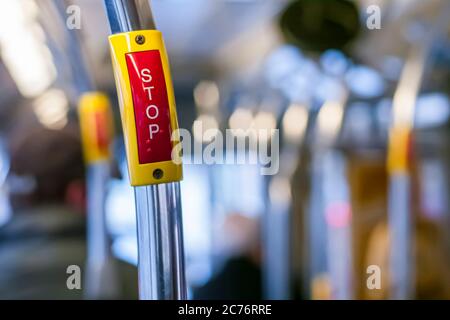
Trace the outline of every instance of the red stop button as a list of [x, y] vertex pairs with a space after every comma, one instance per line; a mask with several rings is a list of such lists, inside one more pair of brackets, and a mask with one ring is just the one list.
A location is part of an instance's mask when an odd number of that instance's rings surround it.
[[126, 60], [130, 82], [133, 101], [136, 127], [139, 164], [144, 164], [171, 160], [172, 143], [171, 138], [170, 111], [166, 85], [160, 53], [157, 49], [148, 51], [130, 53], [126, 54]]
[[108, 116], [105, 111], [101, 112], [98, 111], [94, 113], [95, 129], [95, 139], [97, 146], [99, 150], [105, 150], [106, 153], [109, 148], [111, 140], [111, 130]]

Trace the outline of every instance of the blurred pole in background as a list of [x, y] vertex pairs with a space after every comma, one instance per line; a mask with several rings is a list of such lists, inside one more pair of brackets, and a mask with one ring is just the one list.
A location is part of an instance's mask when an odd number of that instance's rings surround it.
[[332, 150], [342, 128], [344, 109], [349, 94], [345, 92], [344, 96], [335, 98], [325, 102], [318, 112], [314, 127], [314, 138], [316, 142], [311, 151], [311, 194], [309, 211], [306, 217], [309, 228], [308, 236], [309, 240], [309, 257], [310, 261], [309, 276], [312, 299], [349, 299], [353, 298], [351, 274], [352, 270], [351, 238], [350, 233], [351, 217], [347, 196], [345, 190], [340, 194], [335, 192], [334, 187], [342, 188], [342, 176], [345, 172], [345, 164], [339, 156]]
[[278, 163], [283, 164], [277, 174], [268, 178], [268, 194], [265, 214], [262, 221], [263, 233], [262, 241], [263, 247], [263, 290], [265, 299], [290, 299], [294, 296], [291, 284], [293, 279], [291, 252], [293, 247], [292, 189], [291, 183], [300, 158], [309, 116], [308, 107], [299, 103], [292, 103], [287, 107], [282, 120], [283, 131], [280, 155], [271, 154]]
[[107, 185], [110, 177], [111, 145], [113, 137], [113, 119], [109, 101], [105, 95], [96, 92], [84, 93], [80, 100], [78, 107], [84, 157], [87, 168], [87, 178], [86, 182], [87, 192], [87, 241], [88, 245], [87, 252], [87, 272], [85, 284], [85, 295], [88, 299], [112, 297], [117, 293], [115, 274], [106, 223], [106, 213], [105, 204], [107, 192]]
[[323, 213], [325, 209], [322, 188], [324, 178], [321, 166], [321, 152], [314, 150], [311, 156], [311, 164], [310, 183], [311, 187], [309, 203], [309, 207], [305, 216], [308, 233], [308, 275], [310, 295], [311, 299], [316, 300], [330, 299], [330, 281], [327, 266], [327, 251], [326, 249], [327, 237], [325, 217]]
[[10, 157], [5, 146], [4, 140], [0, 138], [0, 227], [7, 222], [10, 218], [12, 214], [12, 210], [11, 205], [9, 199], [9, 191], [6, 182], [6, 180], [10, 170]]
[[290, 282], [291, 278], [290, 257], [290, 243], [291, 235], [289, 226], [290, 224], [290, 199], [291, 201], [290, 181], [289, 177], [282, 175], [276, 175], [269, 181], [269, 196], [268, 207], [262, 221], [263, 225], [263, 233], [262, 242], [264, 247], [263, 254], [263, 277], [264, 299], [277, 300], [285, 300], [291, 298]]
[[[166, 53], [160, 32], [155, 30], [149, 0], [105, 0], [104, 2], [111, 30], [110, 43], [118, 93], [121, 106], [121, 111], [131, 185], [135, 186], [135, 190], [138, 238], [139, 295], [141, 300], [154, 299], [187, 299], [184, 264], [184, 252], [180, 196], [181, 164], [176, 164], [170, 157], [156, 160], [152, 158], [161, 156], [163, 148], [172, 151], [173, 146], [171, 140], [152, 142], [154, 134], [158, 134], [161, 125], [164, 129], [170, 124], [169, 134], [177, 128], [176, 109]], [[132, 80], [132, 74], [144, 82], [136, 84]], [[152, 87], [141, 88], [147, 82], [151, 82]], [[137, 126], [139, 121], [145, 123], [146, 128]], [[147, 134], [150, 129], [150, 137], [145, 138], [139, 134]], [[152, 129], [155, 124], [159, 130], [153, 133]], [[162, 118], [157, 115], [164, 114], [171, 119]], [[149, 113], [149, 108], [154, 111], [155, 115]], [[168, 108], [160, 113], [159, 108]], [[148, 120], [157, 122], [149, 125]], [[142, 153], [148, 158], [142, 160]], [[134, 119], [139, 115], [143, 119]], [[144, 102], [145, 106], [137, 105]], [[145, 109], [142, 114], [141, 106]], [[132, 62], [129, 66], [127, 60]]]
[[414, 269], [415, 261], [414, 252], [413, 229], [415, 222], [412, 210], [411, 181], [411, 149], [413, 142], [413, 130], [417, 97], [424, 79], [424, 74], [427, 66], [431, 63], [430, 58], [433, 46], [447, 29], [450, 12], [450, 5], [445, 3], [444, 8], [432, 26], [412, 48], [401, 75], [393, 100], [393, 120], [390, 135], [388, 151], [389, 191], [388, 218], [390, 237], [390, 268], [389, 272], [390, 278], [390, 298], [395, 299], [414, 299], [415, 283], [415, 274]]
[[92, 299], [104, 298], [108, 296], [114, 296], [114, 272], [112, 268], [110, 259], [112, 258], [110, 251], [110, 247], [108, 235], [106, 228], [105, 201], [107, 190], [107, 183], [110, 177], [109, 164], [106, 160], [87, 165], [87, 197], [88, 201], [87, 206], [87, 230], [88, 251], [86, 268], [85, 293], [85, 298]]
[[44, 16], [42, 22], [54, 46], [58, 46], [57, 54], [67, 57], [68, 67], [71, 77], [71, 90], [69, 96], [78, 103], [81, 133], [84, 157], [86, 162], [87, 216], [87, 249], [85, 287], [84, 295], [88, 299], [99, 299], [117, 296], [117, 289], [114, 268], [112, 264], [112, 257], [106, 225], [105, 201], [107, 192], [107, 185], [110, 175], [110, 163], [111, 157], [109, 148], [112, 141], [113, 131], [113, 121], [108, 98], [100, 92], [96, 92], [93, 80], [89, 73], [82, 42], [76, 30], [69, 30], [66, 25], [66, 9], [67, 5], [65, 1], [39, 1], [38, 4], [42, 10]]
[[327, 232], [327, 262], [331, 288], [332, 298], [340, 300], [349, 300], [354, 298], [353, 281], [353, 276], [354, 272], [353, 268], [352, 239], [352, 212], [348, 185], [346, 160], [343, 154], [336, 150], [330, 150], [324, 156], [323, 163], [324, 185], [323, 183], [324, 210]]

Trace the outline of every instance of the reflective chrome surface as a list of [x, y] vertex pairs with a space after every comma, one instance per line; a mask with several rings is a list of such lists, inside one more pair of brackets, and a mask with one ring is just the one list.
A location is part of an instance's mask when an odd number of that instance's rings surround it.
[[112, 34], [136, 30], [151, 29], [155, 28], [150, 7], [148, 0], [105, 0], [104, 2]]
[[109, 178], [110, 171], [108, 162], [102, 161], [89, 165], [87, 169], [87, 255], [85, 285], [85, 297], [89, 299], [105, 298], [114, 297], [117, 292], [115, 272], [111, 254], [106, 225], [105, 206], [105, 200], [107, 192], [107, 182]]
[[[151, 186], [136, 187], [135, 192], [137, 217], [138, 241], [139, 295], [141, 300], [158, 299], [186, 299], [186, 287], [185, 280], [181, 209], [180, 190], [179, 183], [171, 183]], [[134, 30], [153, 29], [154, 25], [149, 2], [145, 0], [105, 0], [105, 5], [112, 33], [126, 32]]]
[[391, 243], [390, 248], [390, 258], [391, 298], [396, 300], [401, 299], [411, 299], [414, 295], [414, 289], [413, 280], [414, 276], [413, 259], [413, 248], [411, 243], [412, 235], [412, 221], [410, 203], [410, 179], [408, 175], [396, 174], [390, 178], [390, 182], [389, 191], [390, 195], [389, 210], [390, 239]]
[[186, 299], [186, 290], [184, 266], [184, 260], [180, 190], [180, 186], [178, 182], [151, 186], [135, 187], [137, 217], [138, 239], [139, 293], [141, 300], [155, 300]]

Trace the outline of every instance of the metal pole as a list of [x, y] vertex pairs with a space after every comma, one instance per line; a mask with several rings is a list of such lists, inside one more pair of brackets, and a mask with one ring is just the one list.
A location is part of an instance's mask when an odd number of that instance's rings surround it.
[[[139, 296], [141, 300], [148, 300], [163, 299], [167, 300], [176, 299], [187, 299], [187, 294], [185, 276], [180, 191], [179, 181], [161, 184], [140, 186], [135, 187], [136, 212], [137, 216], [138, 249]], [[112, 34], [138, 30], [155, 29], [149, 3], [145, 0], [104, 0]]]
[[138, 231], [139, 273], [139, 297], [144, 300], [149, 299], [167, 300], [174, 299], [181, 300], [186, 299], [186, 289], [184, 271], [184, 256], [183, 251], [180, 189], [179, 182], [149, 186], [135, 187]]
[[86, 186], [87, 190], [87, 257], [86, 261], [87, 275], [85, 279], [85, 298], [92, 299], [112, 297], [117, 296], [117, 289], [114, 268], [106, 224], [106, 211], [105, 204], [107, 192], [107, 186], [110, 175], [110, 145], [112, 137], [112, 121], [108, 98], [102, 94], [93, 92], [83, 94], [79, 102], [78, 110], [83, 149], [87, 172]]
[[[269, 189], [269, 196], [270, 202], [263, 218], [263, 233], [264, 259], [263, 278], [264, 298], [271, 300], [283, 300], [290, 299], [290, 263], [289, 250], [290, 242], [289, 223], [290, 213], [289, 196], [282, 198], [282, 194], [274, 195], [273, 184]], [[276, 183], [277, 179], [282, 182], [289, 181], [289, 177], [285, 175], [281, 175], [274, 178], [270, 181], [271, 184]]]
[[85, 285], [85, 296], [89, 299], [113, 297], [116, 293], [117, 288], [115, 280], [115, 270], [111, 260], [111, 256], [109, 246], [109, 241], [106, 228], [105, 203], [107, 191], [107, 184], [110, 174], [110, 166], [108, 161], [99, 161], [87, 166], [87, 213], [87, 261], [86, 265], [87, 269]]
[[112, 34], [132, 31], [136, 30], [155, 29], [155, 26], [149, 2], [149, 0], [105, 0], [104, 2]]
[[442, 0], [442, 7], [439, 15], [425, 36], [412, 47], [410, 56], [406, 62], [394, 96], [393, 105], [393, 124], [391, 130], [391, 140], [389, 144], [389, 154], [388, 163], [390, 175], [389, 180], [389, 190], [388, 219], [390, 239], [390, 258], [389, 267], [391, 283], [390, 298], [401, 300], [413, 298], [415, 293], [414, 242], [414, 218], [411, 206], [411, 172], [408, 154], [409, 139], [414, 127], [415, 104], [422, 84], [425, 78], [426, 67], [432, 63], [432, 51], [434, 43], [440, 39], [446, 30], [450, 13], [450, 5]]
[[[117, 296], [117, 285], [115, 275], [115, 268], [113, 264], [106, 225], [105, 203], [107, 192], [107, 185], [110, 175], [110, 165], [108, 159], [99, 160], [86, 162], [87, 216], [87, 247], [85, 287], [84, 294], [87, 299], [99, 299]], [[64, 1], [46, 2], [38, 2], [43, 13], [42, 23], [51, 37], [55, 30], [63, 30], [61, 39], [54, 35], [52, 41], [60, 46], [58, 53], [68, 57], [68, 64], [72, 77], [74, 91], [70, 99], [81, 101], [84, 95], [89, 95], [95, 92], [95, 84], [92, 78], [85, 58], [83, 45], [77, 33], [69, 30], [65, 27], [66, 7]], [[90, 127], [90, 121], [89, 130], [96, 129]]]

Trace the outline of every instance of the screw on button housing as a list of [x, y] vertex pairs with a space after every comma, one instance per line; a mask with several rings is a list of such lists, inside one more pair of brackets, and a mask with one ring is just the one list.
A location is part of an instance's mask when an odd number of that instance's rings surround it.
[[158, 180], [162, 178], [163, 176], [163, 171], [161, 169], [157, 169], [153, 171], [153, 177]]
[[141, 45], [145, 43], [145, 37], [142, 35], [137, 35], [135, 39], [136, 43], [140, 44]]

